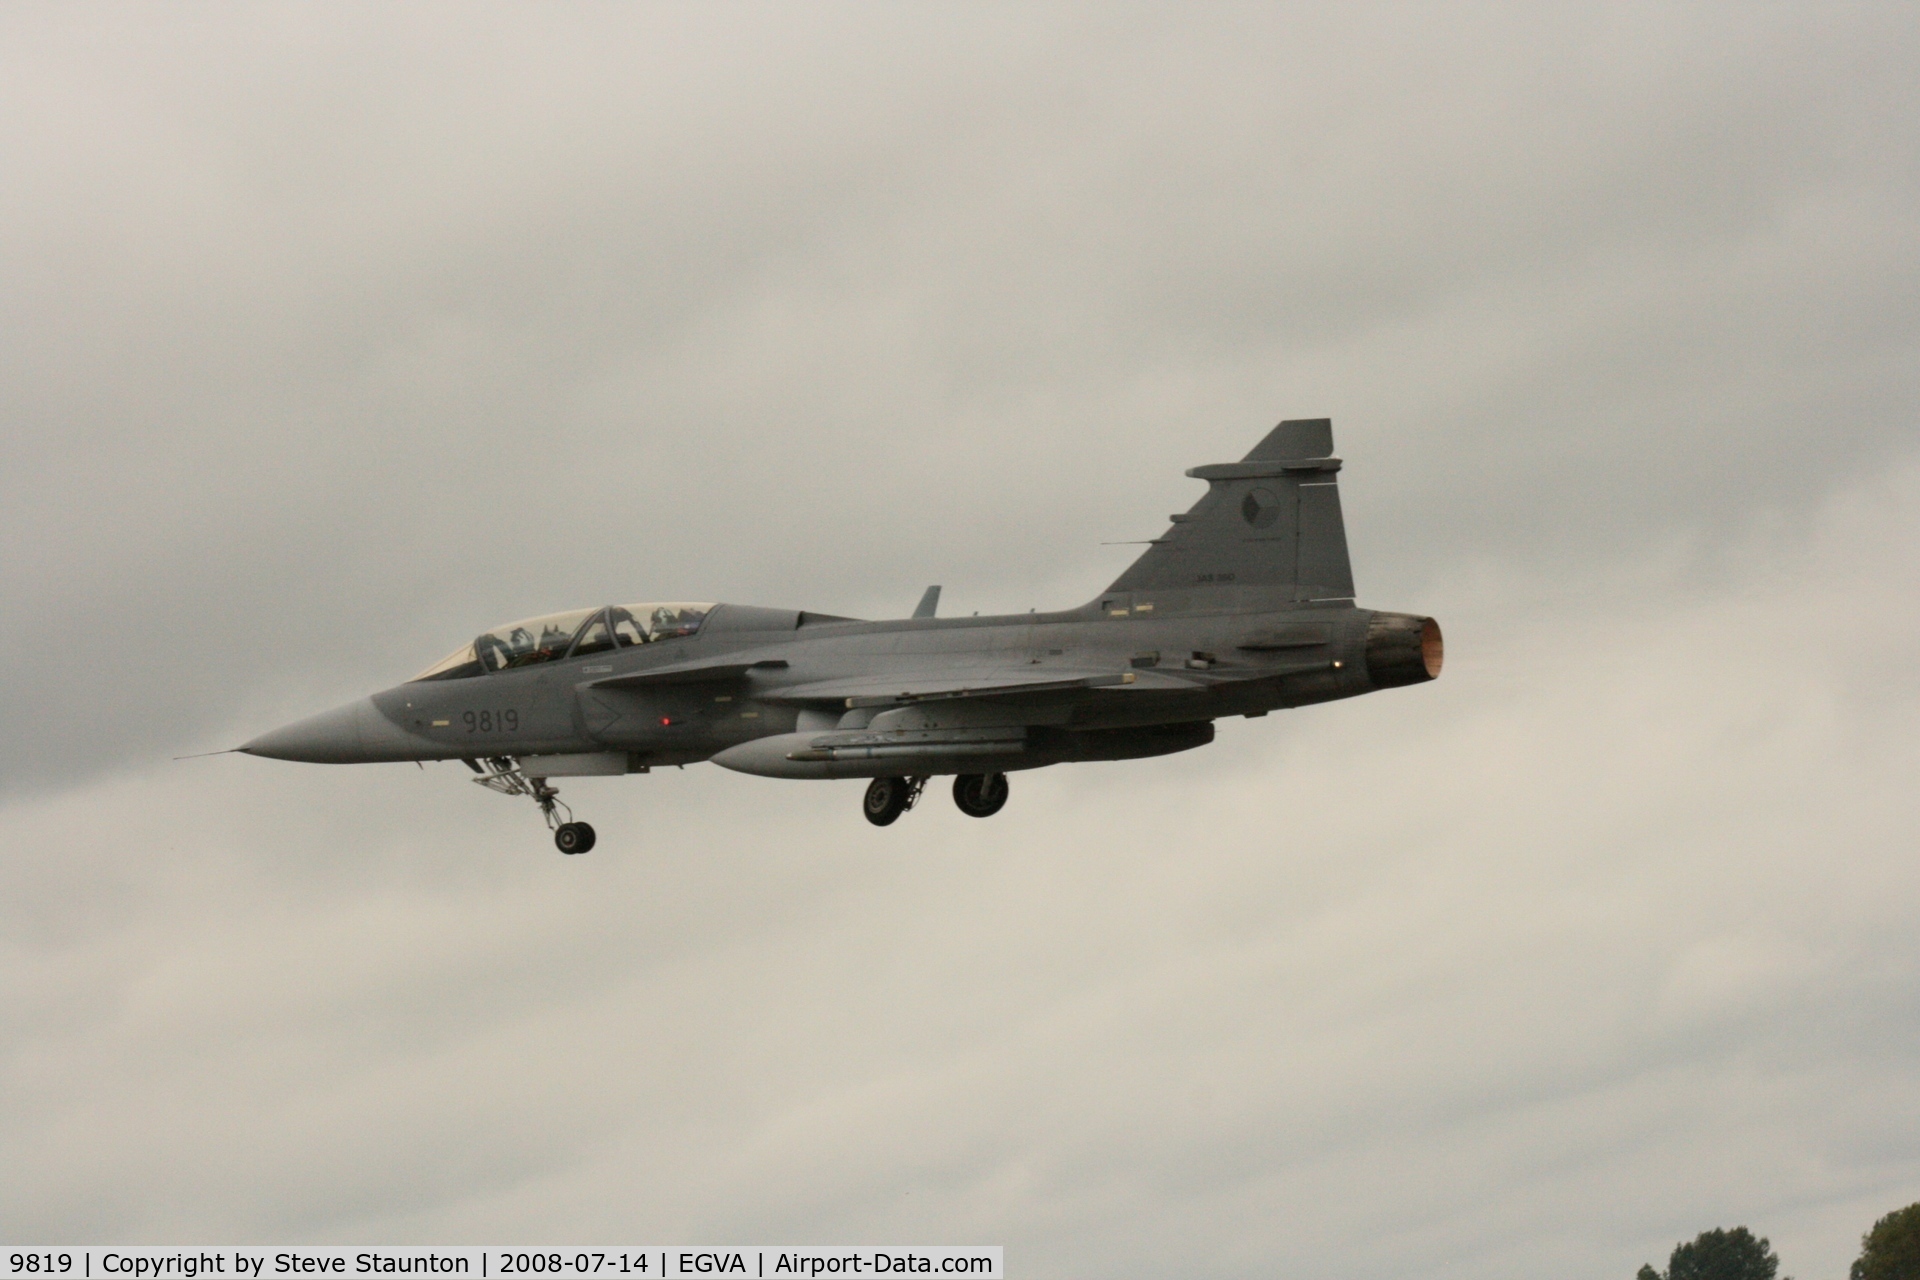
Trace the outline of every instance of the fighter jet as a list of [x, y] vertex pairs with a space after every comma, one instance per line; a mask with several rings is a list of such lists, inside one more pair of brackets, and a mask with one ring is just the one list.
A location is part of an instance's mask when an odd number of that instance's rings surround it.
[[314, 763], [462, 760], [482, 786], [536, 803], [563, 854], [592, 849], [596, 833], [559, 801], [553, 778], [630, 774], [704, 761], [746, 774], [785, 779], [867, 779], [863, 816], [884, 827], [913, 807], [931, 778], [953, 776], [953, 799], [965, 815], [988, 818], [1007, 804], [1010, 773], [1062, 763], [1150, 758], [1209, 744], [1217, 721], [1430, 681], [1442, 671], [1443, 637], [1433, 618], [1356, 608], [1329, 419], [1283, 420], [1240, 461], [1188, 470], [1209, 487], [1108, 589], [1075, 609], [1002, 616], [936, 617], [940, 587], [930, 587], [909, 619], [870, 621], [794, 609], [683, 601], [612, 604], [529, 618], [486, 631], [405, 683], [265, 734], [236, 749], [255, 756]]

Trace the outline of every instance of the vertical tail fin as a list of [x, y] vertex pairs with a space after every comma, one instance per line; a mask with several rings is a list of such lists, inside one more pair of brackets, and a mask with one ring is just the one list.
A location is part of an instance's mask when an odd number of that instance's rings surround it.
[[1294, 600], [1351, 599], [1354, 591], [1336, 479], [1341, 463], [1332, 455], [1331, 419], [1281, 421], [1241, 462], [1193, 468], [1185, 474], [1208, 481], [1210, 490], [1110, 586], [1112, 592], [1232, 585], [1286, 589]]

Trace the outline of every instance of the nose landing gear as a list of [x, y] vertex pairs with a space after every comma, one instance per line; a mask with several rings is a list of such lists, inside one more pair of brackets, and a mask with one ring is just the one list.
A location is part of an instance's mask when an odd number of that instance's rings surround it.
[[478, 776], [471, 781], [501, 794], [525, 796], [534, 800], [554, 834], [556, 846], [561, 853], [569, 855], [583, 854], [594, 847], [597, 835], [590, 824], [574, 820], [570, 808], [558, 800], [558, 789], [549, 785], [545, 778], [529, 778], [511, 757], [487, 758], [484, 769], [477, 759], [468, 758], [464, 761]]
[[586, 853], [594, 846], [596, 839], [595, 831], [587, 822], [562, 822], [555, 830], [555, 843], [561, 853], [570, 855]]

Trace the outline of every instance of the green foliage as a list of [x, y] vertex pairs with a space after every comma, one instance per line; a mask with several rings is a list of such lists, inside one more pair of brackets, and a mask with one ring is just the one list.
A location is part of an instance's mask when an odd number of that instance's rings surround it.
[[1780, 1260], [1771, 1250], [1768, 1239], [1754, 1237], [1746, 1227], [1740, 1226], [1731, 1230], [1717, 1229], [1702, 1233], [1692, 1242], [1679, 1244], [1673, 1249], [1666, 1273], [1657, 1272], [1649, 1265], [1643, 1265], [1635, 1280], [1775, 1280]]
[[1862, 1238], [1862, 1253], [1850, 1270], [1850, 1280], [1920, 1280], [1920, 1202], [1882, 1216]]

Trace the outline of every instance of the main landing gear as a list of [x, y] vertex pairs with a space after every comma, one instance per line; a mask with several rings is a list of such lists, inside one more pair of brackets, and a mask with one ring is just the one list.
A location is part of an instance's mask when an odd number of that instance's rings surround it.
[[594, 847], [597, 835], [590, 824], [573, 820], [571, 809], [558, 800], [558, 789], [549, 785], [546, 778], [529, 778], [510, 757], [487, 758], [484, 769], [479, 761], [469, 758], [464, 761], [478, 776], [473, 779], [475, 783], [501, 794], [527, 796], [535, 801], [554, 835], [556, 847], [565, 855], [585, 854]]
[[[917, 802], [927, 781], [924, 777], [874, 778], [866, 791], [863, 803], [863, 814], [875, 826], [888, 826]], [[1007, 802], [1010, 789], [1005, 774], [958, 775], [952, 788], [955, 802], [962, 812], [972, 817], [985, 818], [997, 813]]]
[[927, 781], [924, 777], [910, 778], [874, 778], [864, 795], [863, 812], [868, 821], [877, 826], [888, 826], [916, 803]]
[[954, 780], [953, 795], [957, 807], [968, 816], [979, 818], [989, 817], [1000, 811], [1009, 798], [1010, 788], [1005, 774], [960, 775]]

